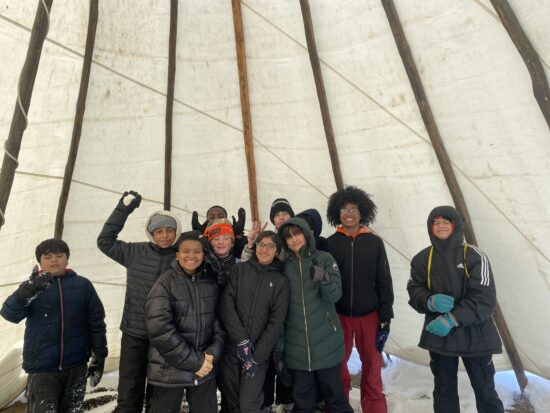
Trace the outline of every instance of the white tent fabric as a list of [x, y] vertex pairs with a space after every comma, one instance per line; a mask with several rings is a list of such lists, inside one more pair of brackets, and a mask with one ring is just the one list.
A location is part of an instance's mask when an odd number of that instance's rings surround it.
[[[533, 95], [527, 68], [488, 0], [465, 0], [452, 2], [397, 0], [396, 5], [438, 125], [467, 203], [480, 247], [489, 255], [494, 271], [500, 304], [526, 370], [550, 378], [549, 324], [550, 268], [550, 131]], [[408, 360], [426, 363], [427, 353], [417, 347], [423, 319], [408, 306], [406, 287], [411, 257], [429, 243], [425, 222], [429, 211], [436, 205], [453, 203], [421, 117], [381, 3], [376, 0], [316, 0], [310, 2], [318, 50], [345, 184], [358, 186], [372, 194], [380, 212], [372, 228], [385, 240], [394, 281], [396, 304], [388, 351]], [[125, 270], [100, 253], [95, 242], [102, 225], [125, 189], [138, 190], [145, 199], [128, 221], [120, 237], [131, 242], [144, 240], [144, 222], [150, 213], [163, 207], [164, 139], [169, 20], [169, 1], [100, 1], [99, 19], [82, 136], [66, 213], [64, 237], [71, 247], [70, 266], [93, 281], [107, 309], [109, 368], [117, 369], [125, 278]], [[271, 200], [281, 196], [290, 200], [296, 212], [314, 206], [325, 216], [327, 199], [335, 187], [298, 1], [242, 0], [242, 5], [260, 215], [267, 221]], [[243, 205], [250, 212], [231, 1], [193, 1], [179, 3], [174, 118], [172, 208], [188, 229], [193, 209], [203, 214], [213, 204], [223, 204], [232, 215]], [[49, 32], [42, 52], [15, 178], [0, 235], [0, 300], [4, 300], [29, 273], [34, 263], [34, 248], [39, 241], [52, 237], [58, 201], [70, 143], [81, 74], [89, 6], [82, 1], [53, 2]], [[0, 137], [8, 135], [17, 94], [17, 83], [28, 45], [38, 0], [0, 0]], [[0, 407], [20, 393], [26, 379], [20, 368], [24, 326], [0, 320]], [[550, 75], [550, 1], [508, 0]], [[498, 368], [510, 367], [506, 355], [497, 358]], [[324, 236], [334, 231], [325, 224]]]

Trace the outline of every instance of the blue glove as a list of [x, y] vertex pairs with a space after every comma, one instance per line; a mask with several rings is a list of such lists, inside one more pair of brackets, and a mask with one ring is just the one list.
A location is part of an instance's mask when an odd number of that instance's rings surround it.
[[425, 329], [429, 332], [435, 335], [442, 337], [447, 336], [453, 327], [457, 327], [458, 323], [454, 316], [450, 313], [446, 313], [439, 316], [433, 320], [427, 325]]
[[376, 345], [377, 351], [381, 353], [389, 336], [390, 328], [390, 323], [388, 322], [381, 322], [377, 332], [376, 339]]
[[249, 379], [254, 377], [258, 370], [259, 366], [260, 365], [251, 358], [251, 360], [250, 361], [246, 361], [243, 363], [241, 372], [245, 375], [245, 378]]
[[[252, 354], [252, 353], [254, 349], [253, 343], [248, 339], [241, 341], [237, 346], [237, 355], [240, 361], [245, 362], [249, 362], [253, 361]], [[244, 368], [244, 363], [243, 365], [243, 370]]]
[[435, 312], [444, 313], [448, 312], [452, 310], [454, 306], [454, 297], [448, 295], [442, 294], [434, 294], [429, 297], [427, 301], [427, 306], [430, 311]]

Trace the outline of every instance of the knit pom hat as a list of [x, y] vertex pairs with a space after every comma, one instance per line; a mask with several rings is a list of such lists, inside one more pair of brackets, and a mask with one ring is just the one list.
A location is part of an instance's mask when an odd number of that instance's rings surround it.
[[294, 217], [294, 212], [288, 200], [283, 198], [278, 198], [273, 201], [273, 202], [271, 206], [270, 213], [270, 220], [274, 225], [274, 218], [277, 213], [282, 211], [287, 212], [289, 213], [290, 217]]
[[213, 221], [211, 225], [207, 227], [205, 231], [205, 235], [207, 236], [209, 241], [219, 236], [224, 235], [229, 235], [235, 238], [233, 227], [230, 221], [225, 218], [217, 219]]

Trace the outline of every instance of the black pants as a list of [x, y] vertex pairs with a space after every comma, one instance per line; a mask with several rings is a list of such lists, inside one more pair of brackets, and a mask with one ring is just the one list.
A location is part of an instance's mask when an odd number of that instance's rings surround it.
[[142, 412], [144, 395], [148, 406], [153, 390], [152, 386], [146, 383], [149, 340], [146, 338], [139, 338], [122, 333], [119, 367], [118, 398], [115, 413], [133, 413]]
[[[459, 413], [460, 409], [458, 393], [457, 373], [458, 371], [458, 357], [440, 355], [430, 351], [430, 365], [434, 378], [434, 389], [433, 393], [434, 401], [434, 413]], [[491, 355], [479, 357], [462, 357], [463, 362], [476, 398], [476, 404], [478, 413], [504, 413], [503, 405], [495, 389], [494, 377], [495, 371]]]
[[340, 363], [330, 368], [314, 371], [290, 370], [292, 377], [292, 394], [295, 405], [292, 413], [316, 413], [316, 408], [317, 396], [320, 394], [325, 403], [325, 411], [329, 413], [353, 413], [353, 410], [345, 396], [340, 374], [341, 367]]
[[272, 406], [274, 402], [277, 404], [288, 404], [292, 402], [291, 388], [281, 383], [276, 373], [275, 365], [272, 358], [270, 358], [269, 365], [267, 370], [263, 388], [264, 396], [264, 405], [268, 407]]
[[27, 413], [77, 413], [82, 412], [86, 386], [86, 375], [87, 367], [84, 363], [83, 365], [60, 371], [54, 371], [34, 373], [29, 373], [27, 381]]
[[227, 413], [249, 413], [268, 412], [267, 407], [264, 406], [264, 399], [263, 386], [266, 374], [267, 366], [261, 363], [254, 378], [246, 378], [241, 372], [242, 363], [232, 352], [226, 352], [220, 363], [220, 369], [218, 373], [218, 383], [226, 403]]
[[216, 386], [216, 380], [213, 378], [199, 385], [185, 388], [180, 387], [172, 388], [155, 386], [155, 390], [150, 400], [150, 413], [179, 413], [181, 410], [181, 406], [184, 392], [186, 392], [186, 398], [189, 404], [189, 413], [217, 413], [218, 409], [217, 403]]

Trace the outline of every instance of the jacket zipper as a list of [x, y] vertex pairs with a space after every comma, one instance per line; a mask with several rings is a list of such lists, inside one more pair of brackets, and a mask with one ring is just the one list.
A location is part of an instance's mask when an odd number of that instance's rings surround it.
[[[200, 320], [199, 316], [200, 312], [199, 310], [200, 302], [199, 295], [198, 286], [196, 282], [196, 277], [197, 276], [193, 275], [192, 280], [195, 290], [197, 302], [196, 303], [196, 307], [197, 311], [196, 316], [196, 325], [197, 323], [196, 329], [197, 333], [195, 337], [195, 349], [199, 349], [200, 326]], [[198, 380], [195, 376], [194, 381], [194, 385], [198, 385]]]
[[327, 316], [329, 320], [329, 321], [332, 326], [335, 332], [336, 330], [337, 332], [337, 328], [335, 323], [330, 313], [328, 312], [327, 311]]
[[311, 361], [310, 346], [308, 334], [307, 318], [306, 311], [304, 293], [303, 276], [301, 263], [301, 259], [298, 259], [301, 283], [301, 293], [302, 303], [304, 318], [305, 334], [307, 350], [308, 366], [308, 370], [311, 371]]
[[352, 237], [351, 246], [351, 271], [350, 284], [351, 282], [350, 289], [350, 317], [353, 317], [353, 302], [354, 292], [353, 288], [354, 272], [354, 240]]
[[59, 278], [57, 279], [58, 283], [58, 287], [60, 295], [60, 310], [61, 322], [60, 343], [60, 350], [61, 350], [59, 366], [59, 370], [62, 370], [63, 357], [64, 351], [64, 306], [63, 293], [60, 280]]

